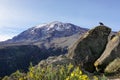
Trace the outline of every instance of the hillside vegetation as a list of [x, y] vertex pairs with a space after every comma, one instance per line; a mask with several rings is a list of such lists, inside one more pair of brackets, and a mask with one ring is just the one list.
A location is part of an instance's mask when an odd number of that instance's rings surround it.
[[6, 76], [1, 80], [107, 80], [107, 79], [104, 75], [100, 77], [94, 76], [96, 75], [89, 76], [82, 71], [80, 67], [75, 67], [74, 65], [70, 64], [68, 65], [63, 66], [61, 65], [57, 65], [55, 69], [52, 65], [44, 67], [39, 67], [41, 66], [37, 67], [32, 67], [32, 65], [29, 69], [29, 72], [25, 73], [20, 73], [22, 72], [17, 71], [10, 76], [11, 77]]

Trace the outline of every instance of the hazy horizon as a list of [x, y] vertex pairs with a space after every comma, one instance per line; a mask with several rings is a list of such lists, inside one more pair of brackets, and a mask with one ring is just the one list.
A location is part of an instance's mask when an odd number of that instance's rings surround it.
[[33, 0], [35, 1], [29, 0], [0, 0], [0, 41], [3, 41], [17, 35], [23, 31], [34, 26], [39, 24], [52, 22], [55, 21], [59, 21], [65, 23], [71, 23], [77, 25], [81, 27], [87, 28], [91, 28], [99, 24], [98, 23], [98, 22], [102, 22], [106, 25], [110, 27], [114, 31], [119, 31], [120, 29], [119, 27], [120, 23], [119, 24], [120, 19], [119, 17], [120, 13], [119, 9], [120, 7], [119, 3], [120, 1], [116, 0], [112, 1], [106, 0], [99, 0], [101, 1], [93, 0], [89, 1], [85, 0]]

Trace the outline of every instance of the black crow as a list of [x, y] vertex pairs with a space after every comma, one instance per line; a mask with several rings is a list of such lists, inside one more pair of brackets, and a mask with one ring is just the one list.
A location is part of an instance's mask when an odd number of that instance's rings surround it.
[[99, 22], [100, 25], [105, 25], [101, 22]]

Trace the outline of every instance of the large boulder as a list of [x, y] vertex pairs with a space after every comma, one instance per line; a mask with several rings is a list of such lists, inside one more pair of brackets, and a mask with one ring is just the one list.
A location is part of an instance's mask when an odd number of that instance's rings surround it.
[[67, 56], [75, 61], [76, 64], [80, 66], [87, 71], [92, 72], [94, 72], [95, 71], [94, 62], [100, 57], [103, 52], [108, 41], [108, 37], [111, 31], [111, 29], [103, 25], [101, 25], [94, 28], [95, 29], [90, 30], [81, 37], [70, 49], [69, 47], [69, 52]]
[[112, 38], [108, 43], [105, 50], [101, 56], [99, 56], [101, 57], [97, 59], [94, 64], [97, 70], [98, 71], [102, 71], [108, 73], [114, 73], [119, 71], [120, 67], [120, 32], [119, 32], [113, 37]]

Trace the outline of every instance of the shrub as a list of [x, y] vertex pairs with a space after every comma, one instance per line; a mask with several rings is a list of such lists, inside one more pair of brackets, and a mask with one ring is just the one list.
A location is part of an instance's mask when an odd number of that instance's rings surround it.
[[[7, 76], [2, 79], [5, 80], [90, 80], [89, 76], [83, 73], [81, 69], [78, 67], [76, 67], [71, 64], [67, 65], [64, 66], [62, 65], [57, 65], [55, 68], [55, 66], [53, 67], [52, 65], [44, 67], [39, 67], [41, 66], [34, 67], [31, 65], [29, 69], [29, 70], [30, 71], [25, 74], [21, 73], [18, 71], [17, 71], [14, 73], [9, 77], [7, 77]], [[97, 79], [99, 78], [95, 76], [93, 76], [92, 80], [106, 80], [105, 76], [102, 78]]]

